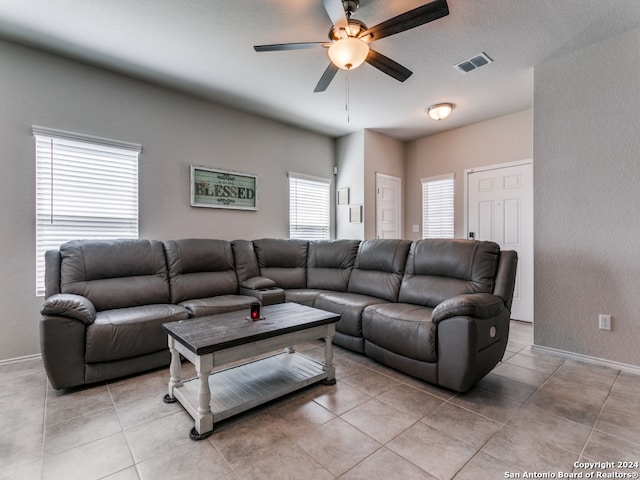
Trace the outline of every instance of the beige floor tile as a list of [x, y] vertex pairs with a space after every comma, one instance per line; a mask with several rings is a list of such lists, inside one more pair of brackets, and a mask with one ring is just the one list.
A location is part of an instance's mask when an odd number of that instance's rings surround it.
[[335, 477], [320, 463], [296, 444], [289, 440], [274, 444], [270, 448], [255, 452], [252, 456], [246, 458], [244, 462], [238, 465], [234, 465], [235, 472], [241, 479], [261, 480], [284, 479], [315, 480], [331, 480]]
[[377, 396], [376, 399], [409, 415], [417, 420], [434, 410], [444, 403], [443, 399], [430, 394], [424, 391], [407, 384], [402, 384]]
[[107, 387], [103, 385], [90, 388], [83, 388], [67, 391], [60, 391], [47, 395], [47, 427], [58, 423], [67, 421], [90, 414], [97, 410], [101, 410], [112, 407], [113, 403]]
[[506, 362], [507, 363], [523, 367], [540, 372], [550, 374], [554, 373], [564, 362], [565, 360], [559, 357], [545, 356], [534, 354], [529, 350], [526, 349], [510, 357]]
[[397, 386], [400, 385], [400, 381], [394, 380], [387, 376], [369, 369], [362, 369], [361, 371], [342, 379], [343, 382], [364, 393], [371, 396], [376, 396]]
[[121, 426], [115, 411], [115, 409], [112, 405], [105, 409], [95, 411], [92, 413], [66, 421], [57, 423], [46, 427], [45, 432], [44, 453], [45, 457], [50, 456], [95, 440], [109, 436], [122, 431]]
[[136, 467], [132, 466], [115, 473], [106, 477], [101, 480], [140, 480]]
[[[473, 457], [462, 469], [455, 477], [455, 480], [483, 480], [511, 478], [522, 478], [522, 476], [517, 477], [516, 474], [522, 475], [523, 471], [507, 465], [497, 459], [480, 452]], [[510, 477], [510, 474], [515, 475]]]
[[437, 480], [437, 479], [387, 448], [382, 448], [341, 476], [339, 480], [364, 480], [383, 479], [422, 480]]
[[[4, 430], [0, 437], [0, 471], [40, 461], [42, 457], [43, 441], [43, 434], [42, 419], [39, 421], [21, 424], [19, 429], [10, 431]], [[6, 433], [11, 432], [11, 435]]]
[[529, 433], [530, 435], [545, 439], [563, 449], [580, 454], [591, 432], [591, 428], [563, 417], [553, 415], [548, 412], [533, 405], [527, 405], [519, 410], [509, 421], [507, 425], [512, 428]]
[[133, 465], [133, 460], [123, 433], [119, 433], [72, 449], [44, 458], [43, 475], [43, 480], [89, 480], [98, 479], [120, 471]]
[[311, 429], [326, 423], [336, 417], [336, 415], [317, 403], [314, 399], [321, 393], [317, 390], [313, 389], [303, 395], [288, 401], [280, 402], [264, 414], [265, 417], [270, 419], [273, 424], [278, 427], [290, 437], [295, 438], [305, 434]]
[[176, 413], [124, 431], [128, 440], [136, 463], [139, 463], [143, 461], [171, 451], [193, 441], [189, 437], [189, 433], [194, 425], [193, 421], [189, 415], [185, 412], [178, 412]]
[[421, 421], [456, 439], [465, 443], [474, 448], [481, 448], [486, 442], [490, 438], [501, 428], [502, 424], [494, 420], [469, 411], [450, 403], [446, 403], [424, 417]]
[[156, 456], [142, 462], [137, 465], [141, 480], [164, 480], [197, 479], [205, 478], [209, 480], [216, 480], [231, 473], [231, 469], [220, 453], [216, 450], [210, 442], [204, 441], [193, 441], [167, 453]]
[[507, 362], [508, 363], [502, 363], [495, 367], [492, 371], [493, 374], [499, 375], [525, 384], [538, 388], [549, 378], [549, 374], [544, 373]]
[[598, 461], [602, 462], [611, 461], [639, 461], [640, 444], [627, 441], [619, 437], [596, 431], [593, 431], [584, 449], [583, 455], [593, 461]]
[[481, 450], [485, 454], [501, 460], [504, 464], [528, 471], [546, 472], [551, 471], [572, 471], [573, 463], [579, 458], [579, 454], [560, 449], [543, 437], [538, 436], [530, 432], [517, 430], [510, 427], [505, 427], [493, 436]]
[[334, 475], [339, 476], [366, 458], [382, 445], [342, 419], [337, 418], [313, 430], [308, 436], [295, 440], [298, 444], [316, 460]]
[[357, 406], [369, 400], [372, 397], [350, 386], [339, 379], [335, 385], [327, 389], [326, 393], [324, 393], [315, 398], [316, 402], [335, 414], [340, 415]]
[[422, 422], [418, 422], [386, 445], [391, 450], [441, 480], [449, 480], [475, 455], [476, 449], [454, 439], [434, 428]]
[[372, 399], [342, 415], [341, 418], [365, 433], [379, 442], [384, 444], [415, 423], [415, 417], [394, 408], [376, 399]]
[[272, 421], [271, 417], [267, 414], [248, 416], [244, 414], [217, 426], [212, 436], [207, 439], [225, 458], [232, 465], [239, 465], [259, 451], [268, 449], [273, 445], [281, 442], [290, 440], [282, 429]]
[[529, 403], [555, 415], [567, 418], [590, 427], [594, 425], [599, 415], [608, 394], [608, 389], [600, 390], [595, 387], [583, 386], [572, 380], [558, 378], [554, 375], [539, 391], [534, 394]]
[[639, 396], [633, 401], [629, 396], [616, 393], [612, 393], [605, 405], [595, 425], [595, 429], [602, 432], [617, 436], [640, 445], [640, 405]]
[[4, 462], [0, 468], [0, 480], [41, 480], [42, 465], [42, 461], [38, 461], [13, 467], [10, 467], [6, 464]]
[[488, 390], [476, 388], [478, 389], [473, 389], [466, 393], [457, 395], [449, 401], [451, 403], [492, 419], [498, 422], [503, 423], [510, 419], [517, 411], [521, 404], [509, 399], [507, 395], [500, 391], [494, 392]]
[[444, 400], [448, 400], [454, 397], [457, 392], [434, 385], [420, 379], [408, 377], [403, 383], [412, 387], [418, 389], [436, 397], [440, 398]]

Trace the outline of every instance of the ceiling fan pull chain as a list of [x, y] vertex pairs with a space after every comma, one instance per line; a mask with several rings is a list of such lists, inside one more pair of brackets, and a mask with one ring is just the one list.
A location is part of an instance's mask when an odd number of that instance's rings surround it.
[[350, 94], [349, 87], [349, 70], [346, 71], [345, 80], [345, 109], [347, 113], [347, 123], [350, 123], [350, 103], [349, 92]]

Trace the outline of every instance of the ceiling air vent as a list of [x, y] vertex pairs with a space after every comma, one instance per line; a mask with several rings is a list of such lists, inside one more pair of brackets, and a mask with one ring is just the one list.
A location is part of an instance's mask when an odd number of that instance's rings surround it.
[[456, 68], [463, 73], [468, 73], [476, 69], [492, 63], [492, 59], [488, 57], [484, 52], [480, 54], [462, 62], [456, 65], [455, 68]]

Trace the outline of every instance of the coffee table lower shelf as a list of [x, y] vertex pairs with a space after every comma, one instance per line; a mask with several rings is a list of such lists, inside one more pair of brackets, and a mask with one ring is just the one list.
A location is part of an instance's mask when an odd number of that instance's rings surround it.
[[[275, 355], [266, 357], [210, 374], [208, 381], [211, 394], [210, 406], [214, 424], [220, 421], [320, 381], [328, 379], [323, 364], [296, 352], [291, 353], [283, 352]], [[182, 385], [176, 387], [173, 391], [175, 397], [192, 417], [196, 418], [198, 414], [199, 379], [197, 377], [182, 381]], [[196, 431], [192, 437], [197, 435]]]

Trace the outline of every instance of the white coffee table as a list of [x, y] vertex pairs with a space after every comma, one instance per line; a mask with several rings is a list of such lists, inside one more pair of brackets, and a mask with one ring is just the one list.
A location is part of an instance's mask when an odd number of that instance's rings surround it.
[[[213, 433], [214, 423], [317, 382], [335, 384], [335, 370], [333, 364], [332, 340], [335, 333], [335, 325], [341, 315], [294, 303], [283, 303], [262, 308], [262, 320], [250, 321], [248, 310], [238, 311], [167, 323], [162, 326], [167, 331], [171, 360], [168, 393], [164, 398], [165, 403], [179, 402], [196, 421], [189, 435], [194, 440], [205, 439]], [[324, 339], [324, 364], [295, 352], [294, 345], [318, 339]], [[196, 366], [197, 377], [183, 381], [180, 354]], [[253, 358], [271, 352], [269, 355], [211, 373], [214, 367]], [[272, 353], [282, 348], [282, 353]]]

